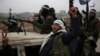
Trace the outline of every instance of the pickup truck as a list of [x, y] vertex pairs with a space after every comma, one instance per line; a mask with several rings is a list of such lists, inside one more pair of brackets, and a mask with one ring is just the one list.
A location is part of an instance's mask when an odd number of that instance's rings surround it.
[[[48, 34], [43, 34], [32, 32], [27, 32], [27, 33], [25, 36], [23, 32], [18, 33], [16, 32], [12, 32], [10, 33], [11, 32], [7, 33], [7, 36], [9, 40], [8, 44], [11, 46], [12, 49], [13, 47], [15, 55], [13, 56], [39, 56], [39, 50], [42, 43], [44, 39], [47, 35]], [[2, 35], [0, 32], [0, 46], [2, 46]], [[1, 47], [0, 49], [2, 49]]]

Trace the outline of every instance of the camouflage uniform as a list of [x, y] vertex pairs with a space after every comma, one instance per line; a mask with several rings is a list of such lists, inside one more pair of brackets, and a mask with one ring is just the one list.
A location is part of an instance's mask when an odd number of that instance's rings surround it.
[[40, 30], [41, 28], [41, 32], [39, 33], [43, 33], [41, 34], [46, 33], [47, 34], [51, 32], [52, 29], [51, 26], [54, 21], [54, 19], [52, 18], [48, 20], [44, 19], [42, 24], [41, 24], [36, 21], [33, 22], [33, 25], [39, 28]]
[[96, 56], [95, 48], [97, 47], [96, 43], [99, 37], [99, 33], [100, 29], [96, 28], [96, 24], [100, 23], [98, 22], [100, 21], [96, 18], [95, 17], [93, 18], [90, 17], [88, 23], [87, 29], [85, 33], [86, 38], [87, 37], [84, 42], [83, 49], [83, 56]]

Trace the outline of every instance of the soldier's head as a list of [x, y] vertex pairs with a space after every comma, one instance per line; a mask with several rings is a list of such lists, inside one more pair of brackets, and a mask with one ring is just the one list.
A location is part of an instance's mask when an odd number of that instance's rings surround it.
[[47, 5], [43, 5], [41, 8], [40, 12], [39, 13], [43, 16], [45, 17], [49, 10], [49, 6]]
[[54, 32], [58, 32], [60, 30], [65, 30], [65, 27], [63, 21], [59, 20], [55, 20], [53, 24], [52, 25], [52, 31]]
[[49, 12], [47, 13], [55, 13], [55, 9], [52, 7], [53, 8], [49, 8]]
[[54, 8], [49, 8], [49, 10], [47, 16], [47, 17], [50, 16], [55, 20], [56, 19], [55, 10]]
[[91, 9], [89, 13], [89, 15], [92, 19], [93, 18], [96, 16], [96, 10], [95, 9]]

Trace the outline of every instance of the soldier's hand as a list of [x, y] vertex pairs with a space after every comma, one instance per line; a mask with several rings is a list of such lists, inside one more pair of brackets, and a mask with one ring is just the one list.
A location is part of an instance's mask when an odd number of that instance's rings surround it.
[[97, 46], [95, 42], [96, 41], [90, 40], [90, 46], [94, 48], [98, 47]]
[[2, 34], [2, 42], [4, 46], [7, 46], [9, 41], [8, 37], [7, 36], [7, 29], [3, 29]]
[[71, 12], [69, 13], [73, 16], [76, 16], [77, 15], [77, 11], [76, 7], [71, 7], [69, 12]]
[[84, 31], [84, 33], [87, 38], [91, 36], [91, 33], [86, 31], [85, 33]]

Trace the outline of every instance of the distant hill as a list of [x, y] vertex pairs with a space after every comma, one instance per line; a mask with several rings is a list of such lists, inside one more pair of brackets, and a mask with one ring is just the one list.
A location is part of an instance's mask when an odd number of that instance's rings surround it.
[[[36, 13], [24, 12], [20, 13], [13, 13], [12, 15], [17, 19], [24, 19], [32, 17], [34, 14], [38, 14]], [[0, 20], [7, 20], [9, 16], [9, 13], [0, 13]], [[56, 13], [57, 18], [62, 18], [64, 16], [68, 16], [68, 14], [66, 12], [63, 16], [61, 13]], [[100, 17], [100, 12], [97, 12], [97, 17]]]
[[15, 18], [22, 19], [29, 18], [33, 16], [32, 14], [34, 13], [25, 12], [21, 12], [23, 13], [19, 13], [15, 15]]
[[[17, 19], [23, 19], [32, 17], [33, 13], [27, 12], [24, 12], [20, 13], [12, 13], [13, 16]], [[0, 13], [0, 20], [7, 20], [9, 16], [9, 13]]]
[[100, 12], [97, 12], [97, 17], [100, 17]]
[[0, 13], [0, 20], [6, 20], [8, 17], [9, 16], [8, 13]]

